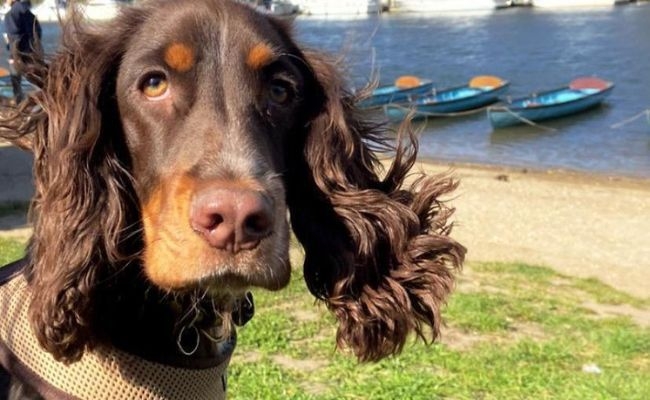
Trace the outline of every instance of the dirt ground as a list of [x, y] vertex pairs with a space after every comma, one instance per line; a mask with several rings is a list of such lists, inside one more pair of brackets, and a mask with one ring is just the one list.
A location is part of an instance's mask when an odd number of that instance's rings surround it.
[[[456, 207], [454, 237], [468, 248], [468, 261], [521, 261], [532, 264], [549, 266], [563, 274], [581, 277], [595, 277], [618, 289], [643, 298], [650, 298], [650, 180], [611, 177], [555, 171], [527, 171], [508, 168], [462, 165], [453, 165], [422, 162], [416, 166], [428, 173], [442, 173], [452, 169], [462, 184], [450, 202]], [[32, 194], [30, 155], [15, 148], [0, 145], [0, 203], [28, 201]], [[0, 216], [0, 235], [22, 237], [30, 234], [23, 215]]]

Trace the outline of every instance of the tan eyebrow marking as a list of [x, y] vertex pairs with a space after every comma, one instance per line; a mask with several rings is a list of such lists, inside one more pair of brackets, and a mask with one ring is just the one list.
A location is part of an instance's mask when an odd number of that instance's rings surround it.
[[273, 60], [274, 56], [274, 51], [268, 44], [264, 43], [258, 43], [249, 52], [246, 60], [246, 64], [251, 68], [256, 70], [261, 68], [268, 64]]
[[175, 42], [169, 45], [165, 51], [164, 58], [165, 61], [170, 67], [179, 72], [187, 72], [194, 66], [195, 58], [194, 50], [187, 45]]

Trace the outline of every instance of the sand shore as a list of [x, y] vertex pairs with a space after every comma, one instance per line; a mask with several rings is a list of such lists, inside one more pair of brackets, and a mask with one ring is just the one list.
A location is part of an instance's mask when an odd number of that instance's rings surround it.
[[461, 182], [459, 189], [450, 203], [456, 207], [454, 237], [468, 247], [468, 261], [518, 261], [551, 267], [561, 273], [581, 277], [594, 277], [618, 289], [642, 298], [650, 298], [650, 180], [614, 177], [557, 171], [530, 171], [507, 168], [422, 162], [417, 166], [428, 173], [441, 173], [452, 169]]
[[[423, 161], [416, 167], [428, 173], [442, 173], [452, 169], [462, 184], [450, 202], [456, 207], [454, 236], [467, 247], [469, 261], [518, 261], [551, 267], [564, 274], [581, 277], [595, 277], [618, 289], [643, 298], [650, 296], [650, 180], [623, 178], [555, 171], [524, 171], [520, 169], [465, 165], [454, 165]], [[0, 203], [28, 201], [32, 193], [30, 155], [13, 147], [0, 146]], [[29, 232], [24, 216], [8, 215], [0, 218], [0, 235], [27, 236]]]

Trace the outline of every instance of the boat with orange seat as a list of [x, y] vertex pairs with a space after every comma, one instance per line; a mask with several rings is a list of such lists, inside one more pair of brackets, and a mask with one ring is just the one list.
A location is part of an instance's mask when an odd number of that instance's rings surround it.
[[396, 79], [394, 83], [378, 87], [372, 91], [371, 96], [359, 102], [359, 107], [364, 108], [369, 108], [380, 107], [386, 104], [393, 103], [400, 103], [412, 101], [420, 96], [428, 94], [433, 90], [433, 82], [428, 79], [422, 79], [416, 76], [406, 75]]
[[384, 107], [387, 117], [391, 120], [402, 120], [413, 111], [413, 119], [440, 116], [451, 116], [456, 113], [475, 109], [495, 102], [508, 90], [509, 82], [497, 76], [483, 75], [474, 77], [465, 85], [441, 90], [435, 90], [430, 94], [419, 98], [407, 104], [388, 104]]

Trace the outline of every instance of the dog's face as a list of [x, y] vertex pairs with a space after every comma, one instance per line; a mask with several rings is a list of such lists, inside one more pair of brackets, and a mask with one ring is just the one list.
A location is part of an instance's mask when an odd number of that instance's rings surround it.
[[148, 278], [162, 289], [179, 290], [199, 286], [219, 290], [237, 291], [251, 285], [277, 290], [287, 284], [290, 273], [288, 254], [288, 226], [283, 177], [285, 143], [290, 135], [304, 126], [307, 109], [314, 106], [305, 100], [305, 91], [314, 84], [306, 64], [278, 25], [247, 7], [232, 3], [206, 1], [184, 6], [167, 4], [148, 17], [126, 48], [117, 77], [117, 98], [127, 145], [131, 156], [144, 227], [144, 269]]

